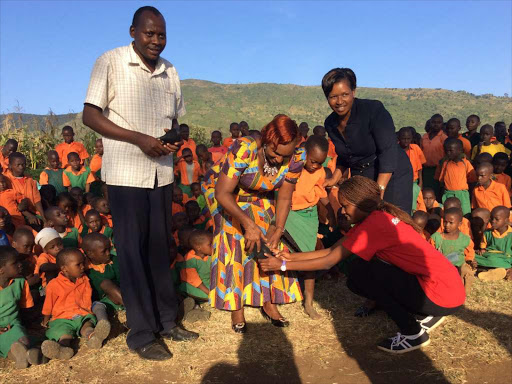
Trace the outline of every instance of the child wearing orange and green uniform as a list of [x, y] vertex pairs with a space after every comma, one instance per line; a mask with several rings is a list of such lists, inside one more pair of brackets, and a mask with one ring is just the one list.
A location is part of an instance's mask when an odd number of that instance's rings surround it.
[[48, 166], [41, 172], [39, 182], [40, 185], [51, 185], [55, 187], [57, 195], [68, 190], [63, 184], [63, 175], [64, 169], [60, 168], [60, 162], [58, 154], [56, 151], [52, 150], [53, 151], [49, 151], [47, 156]]
[[183, 155], [176, 166], [175, 171], [176, 176], [180, 176], [180, 183], [179, 185], [183, 192], [189, 196], [192, 196], [191, 188], [191, 184], [198, 182], [201, 175], [201, 169], [200, 165], [197, 161], [193, 159], [192, 153], [190, 149], [187, 148], [183, 150]]
[[426, 162], [426, 159], [421, 148], [417, 145], [412, 143], [413, 137], [413, 133], [410, 127], [404, 127], [399, 130], [398, 137], [400, 146], [403, 148], [410, 160], [413, 171], [413, 189], [412, 212], [416, 211], [418, 209], [418, 198], [421, 192], [423, 185], [422, 172], [423, 166]]
[[213, 237], [211, 233], [198, 230], [191, 233], [189, 241], [190, 245], [193, 249], [188, 252], [182, 261], [177, 262], [177, 270], [179, 270], [181, 282], [178, 289], [182, 294], [192, 297], [201, 301], [207, 301], [209, 296], [210, 284], [212, 241]]
[[69, 188], [78, 187], [85, 191], [85, 192], [89, 192], [90, 184], [95, 181], [95, 178], [88, 166], [83, 166], [80, 162], [80, 158], [77, 153], [73, 152], [68, 155], [68, 161], [70, 165], [64, 170], [63, 175], [63, 186]]
[[512, 228], [509, 223], [510, 208], [503, 206], [497, 206], [491, 212], [491, 221], [492, 229], [485, 231], [482, 240], [481, 247], [482, 251], [477, 254], [475, 258], [479, 266], [490, 268], [501, 268], [508, 269], [512, 268]]

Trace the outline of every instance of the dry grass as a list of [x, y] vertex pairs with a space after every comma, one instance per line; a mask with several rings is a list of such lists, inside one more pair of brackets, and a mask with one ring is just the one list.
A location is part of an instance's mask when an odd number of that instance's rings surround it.
[[[300, 303], [281, 307], [282, 314], [291, 320], [291, 326], [284, 330], [275, 328], [264, 321], [257, 309], [249, 308], [245, 311], [250, 331], [244, 336], [236, 335], [230, 330], [230, 313], [212, 310], [212, 318], [206, 323], [185, 324], [187, 328], [200, 332], [200, 339], [193, 343], [166, 342], [175, 357], [168, 362], [156, 363], [144, 361], [129, 352], [125, 343], [125, 336], [120, 325], [115, 326], [115, 334], [100, 351], [92, 351], [83, 346], [75, 357], [68, 362], [52, 361], [46, 365], [15, 372], [12, 362], [1, 361], [0, 383], [59, 383], [63, 382], [78, 383], [214, 383], [344, 383], [415, 382], [471, 383], [475, 368], [493, 370], [496, 363], [510, 364], [512, 354], [512, 283], [504, 282], [485, 283], [476, 282], [472, 294], [467, 300], [465, 309], [450, 318], [433, 333], [430, 347], [401, 356], [392, 356], [376, 349], [375, 344], [382, 338], [392, 336], [397, 330], [382, 312], [363, 320], [356, 318], [352, 314], [361, 303], [361, 299], [351, 294], [342, 282], [320, 281], [317, 290], [317, 306], [324, 319], [312, 322], [303, 312]], [[491, 378], [488, 382], [502, 383]]]

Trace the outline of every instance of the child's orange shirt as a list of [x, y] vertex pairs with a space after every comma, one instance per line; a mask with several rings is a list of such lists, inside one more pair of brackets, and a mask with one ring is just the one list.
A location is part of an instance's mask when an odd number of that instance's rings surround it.
[[2, 152], [3, 146], [0, 146], [0, 165], [2, 168], [3, 173], [5, 173], [8, 169], [9, 161], [8, 157], [5, 157]]
[[198, 162], [194, 160], [191, 165], [193, 166], [192, 175], [192, 179], [189, 178], [189, 174], [187, 164], [185, 160], [181, 159], [176, 166], [175, 171], [175, 175], [180, 175], [180, 181], [182, 185], [189, 185], [195, 182], [198, 182], [201, 175], [201, 168]]
[[235, 139], [236, 141], [236, 139], [232, 137], [228, 137], [224, 139], [222, 145], [227, 148], [229, 148], [233, 143]]
[[96, 154], [92, 157], [89, 167], [92, 173], [95, 173], [101, 169], [102, 165], [102, 157], [97, 154]]
[[67, 226], [70, 228], [74, 228], [73, 227], [77, 229], [79, 233], [81, 233], [83, 229], [83, 224], [78, 213], [69, 217], [68, 224]]
[[497, 182], [492, 179], [489, 186], [486, 190], [483, 186], [477, 186], [473, 191], [471, 204], [473, 209], [476, 208], [485, 208], [491, 211], [494, 207], [499, 206], [511, 207], [511, 202], [510, 195], [504, 185]]
[[112, 228], [114, 228], [113, 226], [113, 222], [112, 215], [110, 214], [100, 214], [101, 220], [102, 218], [102, 223], [103, 225], [107, 225]]
[[426, 241], [430, 241], [431, 236], [429, 232], [424, 229], [423, 230], [421, 234], [421, 235]]
[[292, 205], [291, 209], [295, 211], [306, 209], [317, 205], [319, 200], [327, 197], [327, 193], [323, 185], [326, 174], [324, 168], [320, 168], [312, 174], [305, 169], [303, 169], [299, 177], [294, 191], [292, 197]]
[[74, 141], [69, 144], [63, 142], [59, 144], [55, 147], [56, 152], [58, 153], [62, 168], [66, 168], [69, 164], [68, 163], [67, 155], [72, 152], [76, 152], [80, 157], [83, 165], [84, 160], [89, 158], [89, 155], [84, 145], [79, 142]]
[[444, 161], [441, 167], [438, 165], [435, 178], [444, 184], [444, 188], [449, 191], [468, 190], [469, 188], [468, 183], [476, 182], [476, 173], [472, 165], [468, 160], [465, 158], [457, 162], [448, 160]]
[[[467, 218], [463, 217], [459, 227], [460, 232], [472, 238], [470, 221]], [[441, 219], [441, 224], [437, 232], [444, 232], [444, 219]]]
[[[47, 173], [43, 171], [43, 172], [40, 173], [39, 183], [41, 186], [44, 185], [48, 185], [49, 183], [49, 178]], [[49, 170], [56, 171], [59, 169], [53, 169], [49, 167], [46, 167], [45, 170]]]
[[174, 202], [172, 204], [172, 213], [173, 215], [177, 213], [184, 212], [185, 212], [185, 210], [184, 206]]
[[18, 193], [12, 189], [8, 189], [0, 192], [0, 205], [7, 209], [7, 210], [11, 216], [12, 222], [15, 227], [18, 227], [25, 224], [24, 218], [22, 214], [18, 208], [18, 203], [21, 202], [22, 198], [21, 194]]
[[41, 279], [42, 283], [42, 285], [44, 288], [47, 284], [46, 276], [44, 272], [40, 272], [40, 270], [41, 266], [48, 263], [55, 264], [56, 264], [56, 258], [53, 256], [49, 254], [43, 252], [38, 256], [36, 264], [34, 271], [34, 274], [38, 274]]
[[195, 141], [191, 138], [187, 139], [189, 140], [183, 140], [183, 143], [177, 153], [177, 157], [182, 156], [183, 151], [185, 148], [189, 148], [192, 152], [193, 158], [194, 160], [198, 161], [197, 155], [196, 152], [196, 145]]
[[427, 212], [427, 209], [423, 199], [423, 195], [421, 190], [420, 190], [417, 198], [416, 205], [416, 210], [418, 211], [422, 211]]
[[24, 176], [20, 178], [14, 177], [10, 171], [5, 172], [4, 175], [10, 179], [13, 190], [19, 194], [20, 194], [22, 199], [26, 198], [30, 201], [31, 205], [29, 210], [35, 213], [36, 211], [35, 204], [41, 202], [41, 197], [35, 180], [28, 176]]
[[433, 139], [430, 139], [428, 133], [426, 133], [422, 136], [421, 143], [421, 148], [423, 152], [426, 159], [425, 166], [430, 167], [434, 167], [438, 165], [440, 161], [444, 156], [444, 149], [443, 144], [447, 137], [445, 133], [441, 130]]
[[91, 309], [92, 305], [92, 289], [89, 280], [85, 275], [77, 279], [73, 282], [64, 276], [61, 271], [56, 278], [49, 282], [46, 288], [46, 295], [42, 311], [42, 315], [51, 315], [51, 320], [60, 319], [71, 319], [77, 315], [84, 316], [92, 313]]
[[208, 148], [208, 150], [211, 154], [213, 163], [216, 163], [222, 159], [227, 152], [227, 147], [220, 145], [222, 146], [217, 147], [211, 146], [213, 147]]
[[418, 180], [419, 176], [419, 170], [420, 172], [424, 166], [422, 165], [426, 163], [426, 159], [421, 149], [418, 145], [414, 144], [410, 144], [409, 149], [405, 151], [410, 160], [413, 170], [413, 181]]
[[499, 183], [504, 185], [509, 193], [510, 194], [512, 194], [512, 180], [510, 176], [504, 173], [500, 173], [502, 174], [494, 174], [494, 175], [496, 179], [495, 181]]
[[329, 138], [328, 141], [329, 145], [328, 152], [327, 156], [333, 158], [337, 158], [337, 154], [336, 152], [335, 145], [333, 143]]
[[460, 133], [458, 139], [462, 142], [463, 146], [463, 151], [465, 155], [468, 160], [471, 159], [472, 149], [471, 142], [467, 139], [462, 136]]
[[[187, 283], [197, 288], [203, 283], [196, 269], [192, 268], [184, 268], [180, 270], [180, 278], [182, 282]], [[203, 260], [201, 261], [207, 262], [209, 256], [205, 256], [202, 258], [196, 254], [194, 250], [190, 250], [185, 256], [184, 261], [187, 261], [193, 259]]]

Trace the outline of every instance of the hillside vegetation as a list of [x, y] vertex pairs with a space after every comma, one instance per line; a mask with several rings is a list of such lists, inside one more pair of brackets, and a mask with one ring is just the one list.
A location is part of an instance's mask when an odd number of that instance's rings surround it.
[[[305, 121], [312, 127], [322, 123], [330, 111], [320, 86], [302, 86], [287, 84], [258, 83], [254, 84], [222, 84], [206, 81], [190, 79], [181, 82], [186, 105], [187, 113], [180, 121], [191, 125], [191, 134], [202, 140], [211, 130], [220, 129], [226, 136], [230, 122], [245, 120], [249, 123], [250, 127], [260, 129], [277, 114], [282, 113], [289, 115], [298, 122]], [[487, 95], [476, 96], [464, 91], [457, 92], [439, 89], [401, 89], [357, 88], [357, 97], [381, 100], [393, 117], [397, 129], [410, 124], [422, 132], [426, 120], [436, 113], [440, 113], [447, 119], [453, 117], [459, 118], [464, 126], [466, 117], [471, 114], [478, 114], [481, 118], [482, 124], [488, 123], [493, 124], [497, 121], [504, 121], [509, 125], [512, 121], [512, 98]], [[22, 123], [28, 130], [35, 131], [45, 130], [48, 125], [48, 116], [25, 114], [10, 114], [9, 119], [16, 122], [18, 126]], [[81, 121], [81, 113], [77, 114], [52, 115], [52, 121], [60, 127], [66, 124], [73, 125], [79, 132], [83, 127]], [[0, 123], [4, 126], [4, 135], [10, 124], [6, 124], [6, 115], [0, 115]]]

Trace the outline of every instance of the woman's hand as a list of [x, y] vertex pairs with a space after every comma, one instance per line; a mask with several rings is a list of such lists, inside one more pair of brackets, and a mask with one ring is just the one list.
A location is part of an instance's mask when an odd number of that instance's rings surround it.
[[292, 260], [292, 256], [291, 256], [290, 252], [286, 251], [282, 250], [284, 251], [278, 251], [278, 252], [274, 254], [276, 258], [287, 261], [291, 261]]
[[245, 248], [246, 252], [251, 253], [254, 249], [255, 246], [258, 251], [261, 249], [261, 241], [267, 241], [261, 229], [253, 222], [249, 226], [245, 228], [245, 232], [244, 236], [245, 240]]
[[267, 272], [268, 271], [276, 271], [280, 270], [283, 261], [271, 255], [267, 255], [267, 258], [258, 260], [260, 267], [263, 271]]
[[271, 251], [278, 250], [278, 248], [282, 233], [282, 230], [278, 228], [268, 237], [267, 243], [266, 243], [269, 249], [273, 250]]

